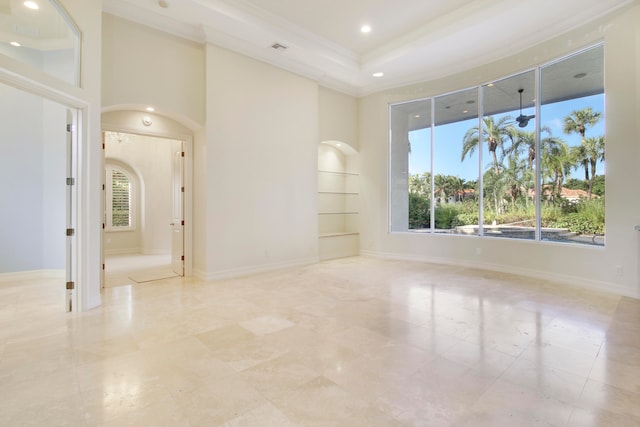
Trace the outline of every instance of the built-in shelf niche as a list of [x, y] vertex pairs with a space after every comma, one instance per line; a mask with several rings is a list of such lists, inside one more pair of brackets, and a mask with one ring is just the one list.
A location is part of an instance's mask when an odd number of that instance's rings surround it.
[[318, 227], [320, 254], [320, 260], [359, 255], [358, 217], [359, 213], [359, 176], [357, 168], [357, 152], [345, 143], [333, 141], [327, 141], [318, 146]]

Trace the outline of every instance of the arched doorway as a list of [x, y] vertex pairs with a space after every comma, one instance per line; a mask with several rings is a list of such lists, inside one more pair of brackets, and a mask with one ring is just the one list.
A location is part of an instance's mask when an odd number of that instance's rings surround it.
[[[193, 135], [191, 130], [171, 118], [162, 115], [128, 109], [104, 112], [102, 116], [104, 165], [116, 163], [128, 164], [138, 178], [138, 190], [131, 193], [138, 198], [131, 200], [131, 219], [137, 224], [128, 230], [119, 231], [110, 224], [104, 223], [102, 244], [103, 268], [102, 287], [149, 282], [165, 278], [192, 274], [192, 167]], [[106, 181], [104, 189], [108, 188], [114, 182]], [[105, 207], [109, 208], [109, 200], [105, 198]]]

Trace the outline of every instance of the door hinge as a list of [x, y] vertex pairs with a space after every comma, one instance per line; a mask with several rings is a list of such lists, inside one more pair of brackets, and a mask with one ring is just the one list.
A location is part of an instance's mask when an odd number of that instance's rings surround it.
[[75, 288], [75, 282], [71, 281], [67, 282], [66, 283], [66, 289], [69, 290], [74, 290]]
[[104, 231], [105, 227], [105, 223], [102, 223], [102, 228]]
[[185, 259], [184, 255], [182, 255], [181, 258], [182, 261], [186, 260]]
[[181, 192], [184, 193], [185, 191], [185, 187], [183, 187], [185, 186], [181, 187]]
[[102, 266], [102, 270], [105, 270], [105, 265], [103, 262]]
[[181, 153], [181, 157], [185, 157], [185, 153], [183, 150]]
[[75, 131], [75, 126], [72, 124], [67, 124], [66, 126], [66, 130], [67, 132], [71, 132]]
[[185, 221], [183, 219], [181, 222], [182, 227], [183, 226], [185, 225]]
[[102, 191], [105, 191], [105, 184], [102, 184]]
[[104, 151], [105, 147], [105, 143], [102, 143], [102, 148]]
[[75, 229], [71, 228], [67, 228], [69, 229], [66, 229], [66, 236], [71, 237], [69, 236], [74, 236], [75, 232]]
[[71, 186], [75, 185], [75, 178], [71, 177], [67, 177], [69, 178], [66, 178], [66, 185]]

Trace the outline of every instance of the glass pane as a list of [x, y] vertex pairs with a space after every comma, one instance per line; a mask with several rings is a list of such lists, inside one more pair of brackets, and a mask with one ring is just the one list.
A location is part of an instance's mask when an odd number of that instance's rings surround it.
[[478, 89], [474, 88], [435, 98], [434, 157], [434, 186], [433, 191], [435, 204], [433, 221], [436, 232], [473, 234], [477, 233], [478, 211], [477, 185], [478, 181], [478, 139], [473, 134], [473, 128], [477, 130], [478, 120]]
[[80, 35], [78, 30], [63, 10], [54, 0], [38, 0], [27, 2], [11, 0], [0, 3], [0, 53], [27, 64], [64, 81], [79, 86], [79, 59]]
[[605, 221], [604, 213], [605, 184], [604, 73], [604, 46], [598, 46], [547, 66], [541, 69], [541, 123], [542, 127], [541, 144], [541, 167], [543, 239], [570, 243], [604, 245]]
[[429, 203], [430, 195], [431, 129], [431, 99], [402, 104], [392, 105], [390, 109], [391, 144], [390, 169], [391, 231], [427, 231], [430, 223]]
[[484, 94], [483, 139], [483, 219], [483, 231], [485, 236], [530, 239], [535, 239], [536, 221], [535, 187], [536, 136], [535, 117], [535, 72], [530, 71], [491, 83], [483, 87]]

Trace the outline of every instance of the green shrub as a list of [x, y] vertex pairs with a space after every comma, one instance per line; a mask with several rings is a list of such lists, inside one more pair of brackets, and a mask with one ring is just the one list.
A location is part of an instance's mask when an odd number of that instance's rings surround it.
[[416, 193], [409, 193], [409, 229], [422, 229], [430, 227], [430, 209], [429, 200]]
[[556, 221], [551, 223], [550, 226], [560, 228], [566, 228], [573, 232], [581, 234], [604, 234], [605, 219], [604, 198], [596, 199], [586, 200], [575, 203], [571, 213], [565, 213], [569, 209], [562, 208], [563, 214]]
[[435, 229], [450, 229], [455, 227], [455, 222], [458, 215], [458, 210], [455, 205], [444, 204], [440, 204], [436, 206], [435, 213]]
[[466, 225], [477, 225], [479, 220], [479, 216], [477, 211], [474, 213], [459, 213], [451, 224], [452, 228], [454, 227]]

